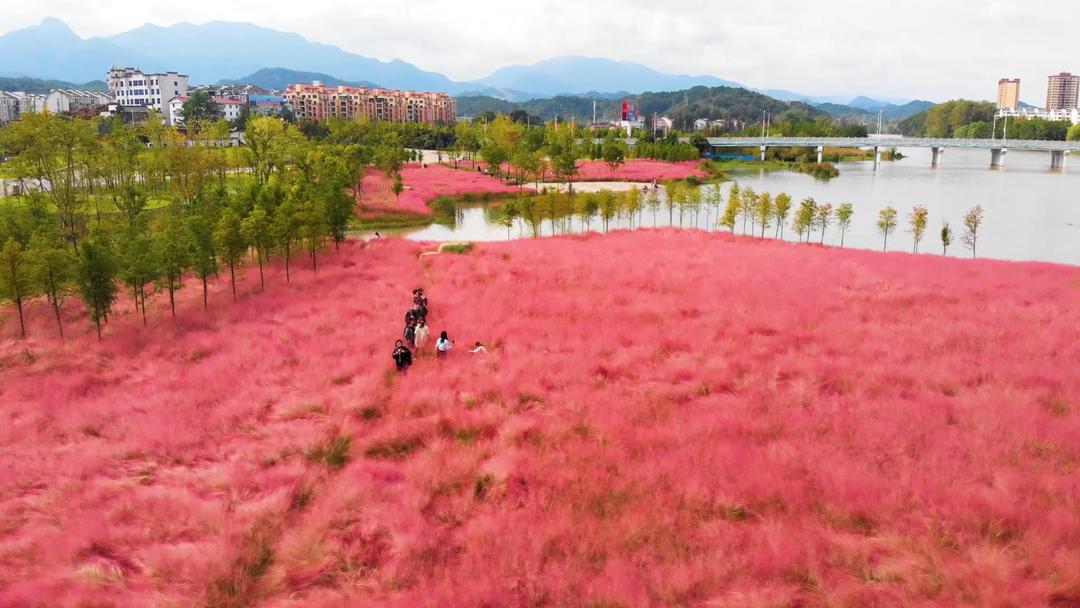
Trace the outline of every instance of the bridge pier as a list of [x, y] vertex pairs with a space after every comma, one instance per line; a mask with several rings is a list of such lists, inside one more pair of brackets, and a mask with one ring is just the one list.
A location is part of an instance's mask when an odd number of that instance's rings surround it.
[[1004, 167], [1005, 163], [1005, 157], [1008, 151], [1006, 148], [991, 148], [991, 168], [999, 169]]
[[761, 162], [765, 162], [766, 158], [766, 154], [769, 147], [765, 145], [761, 145], [760, 148], [760, 156]]
[[941, 164], [943, 154], [945, 150], [943, 147], [932, 147], [932, 168], [938, 168]]
[[1067, 163], [1070, 152], [1068, 151], [1051, 151], [1051, 170], [1058, 170], [1063, 171], [1067, 169]]
[[816, 150], [817, 152], [817, 163], [820, 164], [823, 162], [823, 158], [824, 146], [818, 146]]
[[874, 171], [876, 172], [879, 166], [882, 161], [882, 155], [881, 148], [877, 146], [874, 146], [875, 159], [874, 162]]

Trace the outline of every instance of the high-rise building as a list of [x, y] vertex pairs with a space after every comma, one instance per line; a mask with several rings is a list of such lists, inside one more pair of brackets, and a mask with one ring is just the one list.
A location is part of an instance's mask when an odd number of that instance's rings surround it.
[[1020, 79], [999, 79], [998, 102], [998, 109], [1017, 109], [1020, 105]]
[[109, 71], [107, 80], [110, 93], [117, 103], [124, 106], [145, 106], [164, 112], [170, 99], [188, 94], [188, 76], [174, 72], [147, 74], [136, 68], [122, 67], [114, 67]]
[[1055, 75], [1049, 76], [1046, 106], [1047, 110], [1064, 109], [1078, 108], [1078, 93], [1080, 93], [1080, 76], [1065, 72]]
[[344, 86], [328, 87], [317, 81], [311, 84], [292, 84], [287, 87], [284, 96], [297, 118], [318, 121], [330, 118], [353, 120], [362, 117], [372, 121], [415, 122], [434, 124], [450, 124], [456, 120], [456, 100], [444, 93], [402, 91], [373, 88]]

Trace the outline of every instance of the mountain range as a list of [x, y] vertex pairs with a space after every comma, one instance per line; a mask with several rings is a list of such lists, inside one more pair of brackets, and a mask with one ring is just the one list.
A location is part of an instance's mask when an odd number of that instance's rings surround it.
[[[179, 23], [166, 27], [150, 24], [107, 37], [81, 38], [60, 19], [47, 18], [39, 24], [0, 35], [0, 76], [22, 76], [78, 82], [100, 80], [112, 65], [136, 66], [146, 71], [174, 70], [189, 74], [194, 85], [241, 80], [266, 68], [280, 68], [324, 77], [317, 80], [347, 83], [368, 82], [391, 88], [444, 91], [456, 95], [481, 95], [516, 101], [568, 94], [613, 97], [618, 94], [637, 94], [647, 91], [674, 91], [696, 87], [743, 87], [738, 83], [707, 75], [667, 74], [640, 64], [593, 57], [571, 56], [554, 58], [527, 65], [514, 65], [501, 68], [484, 78], [469, 82], [457, 82], [438, 72], [427, 71], [399, 59], [384, 61], [344, 51], [337, 47], [307, 40], [298, 34], [273, 30], [248, 23], [213, 21], [203, 24]], [[836, 102], [838, 97], [815, 97], [777, 89], [758, 91], [785, 101]]]

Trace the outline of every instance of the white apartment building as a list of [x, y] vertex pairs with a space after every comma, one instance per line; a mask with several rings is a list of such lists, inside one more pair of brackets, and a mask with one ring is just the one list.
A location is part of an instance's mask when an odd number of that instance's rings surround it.
[[[242, 107], [247, 103], [241, 99], [222, 97], [214, 97], [213, 101], [218, 105], [221, 112], [221, 117], [230, 122], [239, 118]], [[175, 126], [183, 125], [184, 122], [182, 114], [183, 106], [189, 97], [185, 96], [178, 96], [169, 100], [167, 107], [167, 116], [168, 124]]]
[[173, 72], [145, 74], [137, 68], [123, 67], [114, 67], [109, 71], [107, 80], [110, 93], [117, 103], [124, 106], [145, 106], [164, 112], [168, 119], [167, 106], [169, 100], [179, 96], [186, 96], [188, 92], [188, 75]]
[[58, 114], [76, 112], [82, 110], [94, 110], [113, 101], [107, 94], [101, 92], [70, 89], [54, 89], [46, 96], [45, 107], [50, 113]]
[[12, 92], [11, 94], [18, 98], [18, 115], [30, 112], [44, 112], [46, 108], [46, 102], [47, 96], [43, 94], [39, 94], [20, 92]]
[[0, 125], [16, 120], [19, 115], [19, 98], [15, 95], [11, 93], [0, 91]]

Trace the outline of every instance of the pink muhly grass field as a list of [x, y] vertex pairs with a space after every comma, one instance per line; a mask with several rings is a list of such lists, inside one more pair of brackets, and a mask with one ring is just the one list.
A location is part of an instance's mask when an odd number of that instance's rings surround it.
[[[56, 340], [45, 302], [29, 306], [30, 340], [12, 341], [16, 322], [5, 308], [0, 369], [0, 606], [118, 606], [1076, 606], [1080, 596], [1080, 270], [1069, 267], [844, 250], [665, 229], [479, 245], [470, 254], [417, 257], [426, 245], [389, 239], [323, 254], [317, 276], [298, 262], [289, 286], [279, 265], [268, 269], [265, 294], [250, 270], [234, 305], [225, 280], [214, 285], [208, 313], [194, 280], [183, 287], [175, 323], [158, 297], [146, 330], [125, 301], [98, 343], [75, 305], [67, 307], [69, 341]], [[410, 372], [396, 374], [390, 356], [412, 287], [429, 292], [433, 334], [445, 328], [458, 343], [445, 362], [422, 352]], [[492, 351], [484, 357], [466, 352], [479, 339]]]
[[644, 159], [631, 159], [626, 161], [613, 172], [608, 164], [600, 160], [588, 160], [579, 162], [579, 174], [575, 179], [579, 181], [627, 181], [648, 182], [653, 180], [662, 181], [683, 179], [690, 176], [707, 177], [706, 173], [700, 169], [701, 161], [672, 162]]
[[431, 210], [427, 203], [440, 196], [454, 196], [466, 194], [513, 193], [519, 190], [517, 186], [507, 184], [497, 178], [472, 170], [457, 170], [441, 165], [431, 164], [423, 168], [416, 164], [409, 164], [401, 171], [405, 188], [398, 201], [390, 188], [390, 183], [380, 171], [371, 170], [364, 177], [359, 203], [364, 211], [402, 211], [423, 215], [431, 215]]

